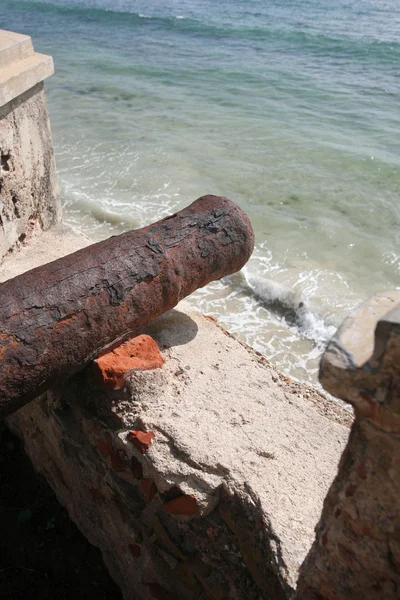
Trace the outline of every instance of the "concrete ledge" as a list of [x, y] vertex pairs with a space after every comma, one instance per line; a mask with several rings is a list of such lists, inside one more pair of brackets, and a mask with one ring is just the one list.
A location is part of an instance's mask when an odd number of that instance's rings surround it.
[[0, 262], [6, 253], [15, 248], [28, 238], [34, 228], [46, 230], [60, 219], [61, 210], [50, 127], [44, 91], [43, 80], [54, 73], [53, 61], [51, 57], [33, 52], [31, 37], [7, 31], [0, 30]]
[[3, 69], [14, 63], [21, 61], [30, 56], [34, 53], [32, 42], [29, 36], [3, 30], [0, 30], [0, 69]]
[[41, 54], [35, 53], [31, 56], [29, 56], [0, 70], [0, 107], [6, 104], [48, 77], [54, 73], [53, 57]]
[[33, 230], [31, 237], [26, 239], [25, 244], [16, 251], [8, 254], [0, 266], [0, 282], [5, 281], [9, 279], [41, 265], [52, 261], [65, 255], [76, 251], [86, 246], [90, 243], [88, 238], [81, 233], [61, 222], [44, 232]]

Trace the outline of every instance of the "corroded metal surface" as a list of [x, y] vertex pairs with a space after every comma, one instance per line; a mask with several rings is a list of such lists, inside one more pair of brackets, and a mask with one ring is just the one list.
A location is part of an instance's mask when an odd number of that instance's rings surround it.
[[154, 224], [93, 245], [19, 276], [0, 285], [0, 418], [10, 414], [50, 387], [73, 374], [104, 350], [127, 338], [152, 319], [174, 307], [179, 301], [199, 287], [240, 269], [247, 261], [253, 249], [254, 235], [249, 219], [236, 205], [226, 198], [208, 195], [200, 198], [183, 210]]

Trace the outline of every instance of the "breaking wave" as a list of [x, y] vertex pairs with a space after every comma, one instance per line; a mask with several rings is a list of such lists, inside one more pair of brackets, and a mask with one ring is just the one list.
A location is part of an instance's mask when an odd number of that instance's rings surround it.
[[269, 311], [274, 312], [284, 319], [289, 327], [295, 329], [301, 336], [314, 342], [319, 346], [325, 346], [337, 329], [334, 325], [326, 323], [323, 317], [316, 313], [309, 305], [308, 301], [300, 290], [293, 290], [269, 279], [255, 275], [250, 275], [247, 269], [243, 269], [237, 277], [241, 280], [240, 284], [244, 291], [253, 296], [256, 301]]

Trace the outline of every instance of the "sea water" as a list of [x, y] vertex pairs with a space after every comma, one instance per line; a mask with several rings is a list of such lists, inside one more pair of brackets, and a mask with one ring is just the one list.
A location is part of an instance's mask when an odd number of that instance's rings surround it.
[[400, 286], [400, 3], [396, 0], [273, 0], [103, 0], [0, 0], [0, 27], [32, 35], [35, 50], [53, 55], [56, 72], [46, 85], [65, 219], [96, 240], [150, 223], [209, 193], [225, 195], [235, 201], [249, 214], [257, 236], [253, 257], [243, 271], [196, 292], [189, 301], [203, 312], [215, 315], [227, 329], [260, 351], [288, 373], [302, 380], [315, 381], [319, 358], [327, 342], [347, 313], [375, 292]]

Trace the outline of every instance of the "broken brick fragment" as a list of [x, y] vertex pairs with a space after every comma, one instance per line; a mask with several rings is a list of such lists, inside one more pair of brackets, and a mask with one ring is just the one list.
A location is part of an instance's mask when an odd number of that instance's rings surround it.
[[209, 527], [208, 529], [207, 527], [206, 533], [209, 539], [213, 540], [215, 537], [215, 530], [213, 528]]
[[102, 498], [102, 494], [101, 493], [98, 489], [94, 488], [92, 488], [91, 487], [90, 492], [93, 498], [93, 500], [99, 500]]
[[151, 595], [154, 600], [177, 600], [175, 595], [174, 597], [166, 588], [165, 588], [157, 583], [153, 583], [147, 585], [149, 591]]
[[126, 460], [124, 452], [113, 448], [110, 454], [111, 463], [112, 467], [115, 472], [121, 472], [125, 471], [127, 466], [126, 464]]
[[367, 479], [367, 471], [366, 466], [364, 462], [360, 462], [358, 465], [357, 469], [357, 473], [360, 478], [364, 480]]
[[140, 482], [140, 485], [144, 500], [147, 502], [151, 502], [158, 490], [153, 480], [149, 479], [145, 479]]
[[150, 446], [152, 441], [155, 437], [155, 434], [152, 432], [147, 432], [140, 430], [133, 430], [128, 433], [128, 438], [139, 451], [143, 454], [148, 450]]
[[139, 558], [141, 555], [141, 547], [137, 544], [129, 544], [129, 549], [131, 552], [134, 558]]
[[97, 444], [98, 448], [101, 453], [105, 458], [109, 456], [111, 452], [112, 448], [112, 440], [111, 436], [109, 432], [106, 432], [104, 438], [100, 438], [97, 440]]
[[162, 505], [162, 509], [166, 512], [170, 514], [181, 515], [193, 515], [199, 513], [197, 502], [194, 496], [190, 495], [182, 495], [175, 498]]
[[349, 550], [344, 545], [339, 543], [338, 545], [337, 543], [337, 547], [340, 552], [340, 553], [348, 563], [352, 564], [356, 563], [356, 559], [353, 553]]
[[101, 432], [99, 427], [95, 422], [92, 427], [91, 432], [98, 436], [102, 433]]
[[131, 471], [134, 478], [141, 479], [143, 476], [143, 467], [139, 460], [135, 457], [131, 457]]
[[354, 484], [350, 484], [346, 489], [345, 491], [345, 495], [346, 497], [350, 497], [353, 496], [357, 488], [358, 487]]
[[97, 441], [97, 445], [99, 450], [104, 457], [105, 458], [110, 458], [112, 468], [116, 472], [121, 472], [125, 471], [127, 466], [126, 461], [125, 454], [121, 451], [115, 448], [113, 444], [111, 434], [108, 432], [106, 432], [104, 438], [99, 438]]
[[124, 374], [129, 370], [147, 370], [161, 368], [165, 362], [155, 341], [148, 335], [143, 334], [133, 338], [99, 357], [93, 363], [93, 370], [104, 385], [112, 389], [121, 389], [124, 384]]

